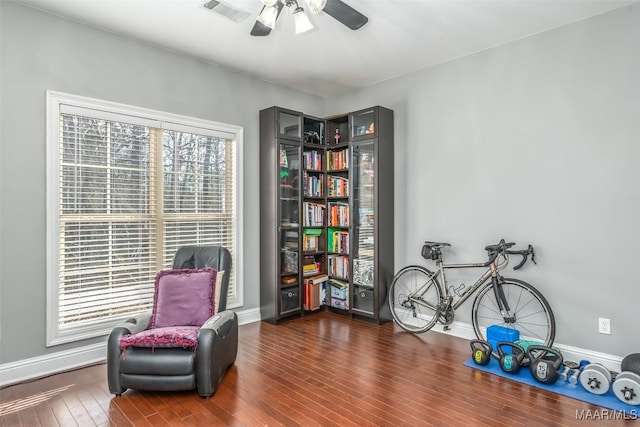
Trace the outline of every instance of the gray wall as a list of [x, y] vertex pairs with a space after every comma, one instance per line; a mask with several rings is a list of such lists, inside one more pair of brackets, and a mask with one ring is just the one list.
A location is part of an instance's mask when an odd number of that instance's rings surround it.
[[[502, 238], [536, 246], [538, 265], [530, 264], [516, 273], [510, 268], [504, 274], [532, 282], [549, 300], [557, 317], [557, 342], [620, 356], [640, 351], [640, 338], [637, 331], [640, 294], [638, 269], [640, 250], [640, 8], [638, 4], [453, 61], [332, 99], [325, 113], [354, 110], [379, 103], [396, 111], [396, 145], [396, 269], [408, 263], [421, 263], [419, 253], [423, 240], [441, 240], [454, 244], [446, 253], [445, 262], [481, 261], [485, 259], [484, 246]], [[598, 316], [611, 318], [612, 335], [608, 336], [597, 333]], [[471, 283], [469, 276], [450, 275], [453, 283]], [[457, 319], [469, 322], [470, 301]]]
[[[640, 168], [635, 164], [640, 156], [640, 48], [640, 6], [632, 6], [325, 101], [190, 58], [0, 0], [0, 137], [0, 239], [0, 364], [100, 341], [92, 340], [45, 349], [45, 90], [50, 89], [244, 126], [244, 248], [246, 266], [260, 256], [254, 241], [258, 233], [258, 110], [275, 104], [317, 115], [353, 110], [379, 103], [396, 111], [396, 267], [420, 261], [419, 252], [423, 239], [446, 240], [454, 245], [445, 258], [451, 262], [483, 260], [483, 246], [503, 238], [536, 245], [539, 262], [511, 275], [533, 282], [549, 299], [557, 315], [559, 343], [620, 355], [640, 351], [636, 315], [640, 292], [636, 275], [640, 236]], [[244, 270], [245, 309], [258, 307], [258, 272], [248, 267]], [[597, 316], [612, 318], [612, 336], [597, 335]], [[468, 310], [457, 319], [469, 321]], [[469, 278], [452, 276], [453, 283]]]
[[45, 349], [45, 163], [45, 93], [48, 89], [238, 125], [244, 127], [244, 261], [244, 309], [259, 308], [258, 271], [253, 266], [260, 255], [255, 240], [259, 233], [258, 200], [258, 144], [259, 110], [274, 105], [283, 105], [320, 116], [324, 107], [323, 99], [251, 78], [230, 70], [89, 27], [5, 1], [0, 1], [1, 79], [1, 167], [0, 177], [2, 201], [0, 208], [0, 364], [97, 342], [102, 338]]

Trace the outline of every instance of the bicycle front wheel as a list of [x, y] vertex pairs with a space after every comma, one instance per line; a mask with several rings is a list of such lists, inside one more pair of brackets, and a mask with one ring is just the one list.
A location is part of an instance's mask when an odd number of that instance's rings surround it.
[[389, 292], [389, 305], [394, 321], [403, 329], [412, 333], [422, 333], [432, 328], [438, 320], [437, 306], [441, 298], [441, 290], [435, 274], [423, 267], [415, 265], [405, 267], [394, 276]]
[[518, 330], [521, 340], [541, 342], [546, 346], [552, 346], [555, 336], [555, 318], [547, 301], [539, 291], [529, 284], [520, 280], [501, 278], [502, 289], [510, 310], [509, 316], [505, 316], [500, 310], [493, 287], [491, 283], [480, 290], [473, 304], [472, 321], [475, 333], [479, 339], [486, 340], [486, 328], [495, 325]]

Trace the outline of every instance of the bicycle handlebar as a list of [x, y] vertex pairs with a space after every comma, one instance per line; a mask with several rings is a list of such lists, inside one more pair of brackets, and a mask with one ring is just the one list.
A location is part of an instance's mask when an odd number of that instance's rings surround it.
[[531, 255], [531, 261], [535, 264], [537, 264], [535, 260], [535, 254], [534, 249], [532, 245], [528, 245], [528, 247], [526, 250], [516, 251], [506, 251], [505, 253], [509, 254], [520, 255], [523, 257], [521, 261], [518, 265], [514, 267], [514, 271], [519, 269], [525, 264], [527, 260], [529, 255]]
[[505, 251], [509, 247], [513, 246], [516, 243], [506, 243], [504, 239], [501, 239], [499, 243], [494, 245], [489, 245], [484, 248], [489, 253], [489, 260], [482, 266], [486, 267], [492, 264], [496, 259], [500, 253]]
[[494, 252], [490, 252], [489, 255], [489, 260], [482, 265], [485, 267], [487, 267], [491, 265], [496, 259], [498, 255], [498, 252], [496, 251]]
[[501, 253], [511, 255], [520, 255], [523, 257], [521, 262], [516, 266], [515, 265], [514, 270], [517, 270], [524, 266], [524, 265], [528, 259], [529, 255], [531, 255], [531, 259], [534, 264], [537, 264], [535, 260], [535, 253], [532, 245], [528, 245], [528, 248], [525, 250], [514, 250], [512, 251], [508, 249], [515, 245], [515, 242], [506, 243], [504, 239], [501, 239], [499, 243], [495, 245], [489, 245], [484, 248], [489, 252], [489, 260], [484, 265], [485, 267], [491, 265]]

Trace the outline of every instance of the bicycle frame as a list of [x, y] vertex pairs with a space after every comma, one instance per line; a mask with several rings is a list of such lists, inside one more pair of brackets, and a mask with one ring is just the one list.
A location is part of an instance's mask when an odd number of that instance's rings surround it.
[[[475, 283], [464, 291], [454, 303], [451, 302], [454, 297], [450, 294], [445, 275], [445, 270], [450, 269], [486, 268], [486, 263], [445, 264], [440, 260], [436, 261], [437, 268], [433, 275], [434, 278], [441, 277], [437, 284], [440, 288], [443, 299], [439, 304], [445, 303], [451, 307], [454, 311], [460, 307], [467, 299], [489, 280], [491, 280], [494, 291], [503, 316], [508, 316], [510, 311], [498, 280], [500, 276], [498, 272], [507, 266], [508, 262], [508, 255], [504, 255], [504, 262], [499, 264], [494, 261], [484, 273], [477, 279]], [[438, 310], [440, 307], [433, 307], [425, 301], [421, 299], [415, 302], [426, 306], [433, 310]], [[421, 296], [427, 291], [430, 286], [428, 282], [423, 289], [415, 293]]]
[[[451, 307], [454, 311], [460, 306], [475, 292], [490, 279], [494, 276], [497, 280], [498, 273], [498, 269], [495, 263], [492, 263], [488, 269], [477, 279], [475, 283], [464, 291], [456, 302], [452, 303]], [[452, 297], [450, 294], [445, 275], [445, 270], [450, 269], [458, 269], [481, 268], [485, 267], [484, 263], [458, 264], [445, 264], [441, 262], [437, 262], [437, 269], [433, 276], [439, 276], [440, 280], [439, 284], [441, 288], [442, 294], [445, 298]]]

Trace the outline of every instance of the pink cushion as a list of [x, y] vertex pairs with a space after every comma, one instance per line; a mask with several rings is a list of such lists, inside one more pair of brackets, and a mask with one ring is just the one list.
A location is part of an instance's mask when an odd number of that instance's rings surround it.
[[187, 348], [196, 349], [197, 345], [198, 332], [201, 327], [193, 326], [183, 326], [177, 327], [168, 327], [149, 329], [136, 334], [126, 335], [120, 337], [119, 344], [121, 350], [125, 350], [129, 346], [146, 347]]
[[182, 269], [180, 270], [165, 270], [157, 274], [155, 281], [155, 290], [152, 314], [149, 329], [177, 326], [201, 326], [214, 314], [215, 287], [217, 271], [213, 269], [202, 269], [198, 270]]

